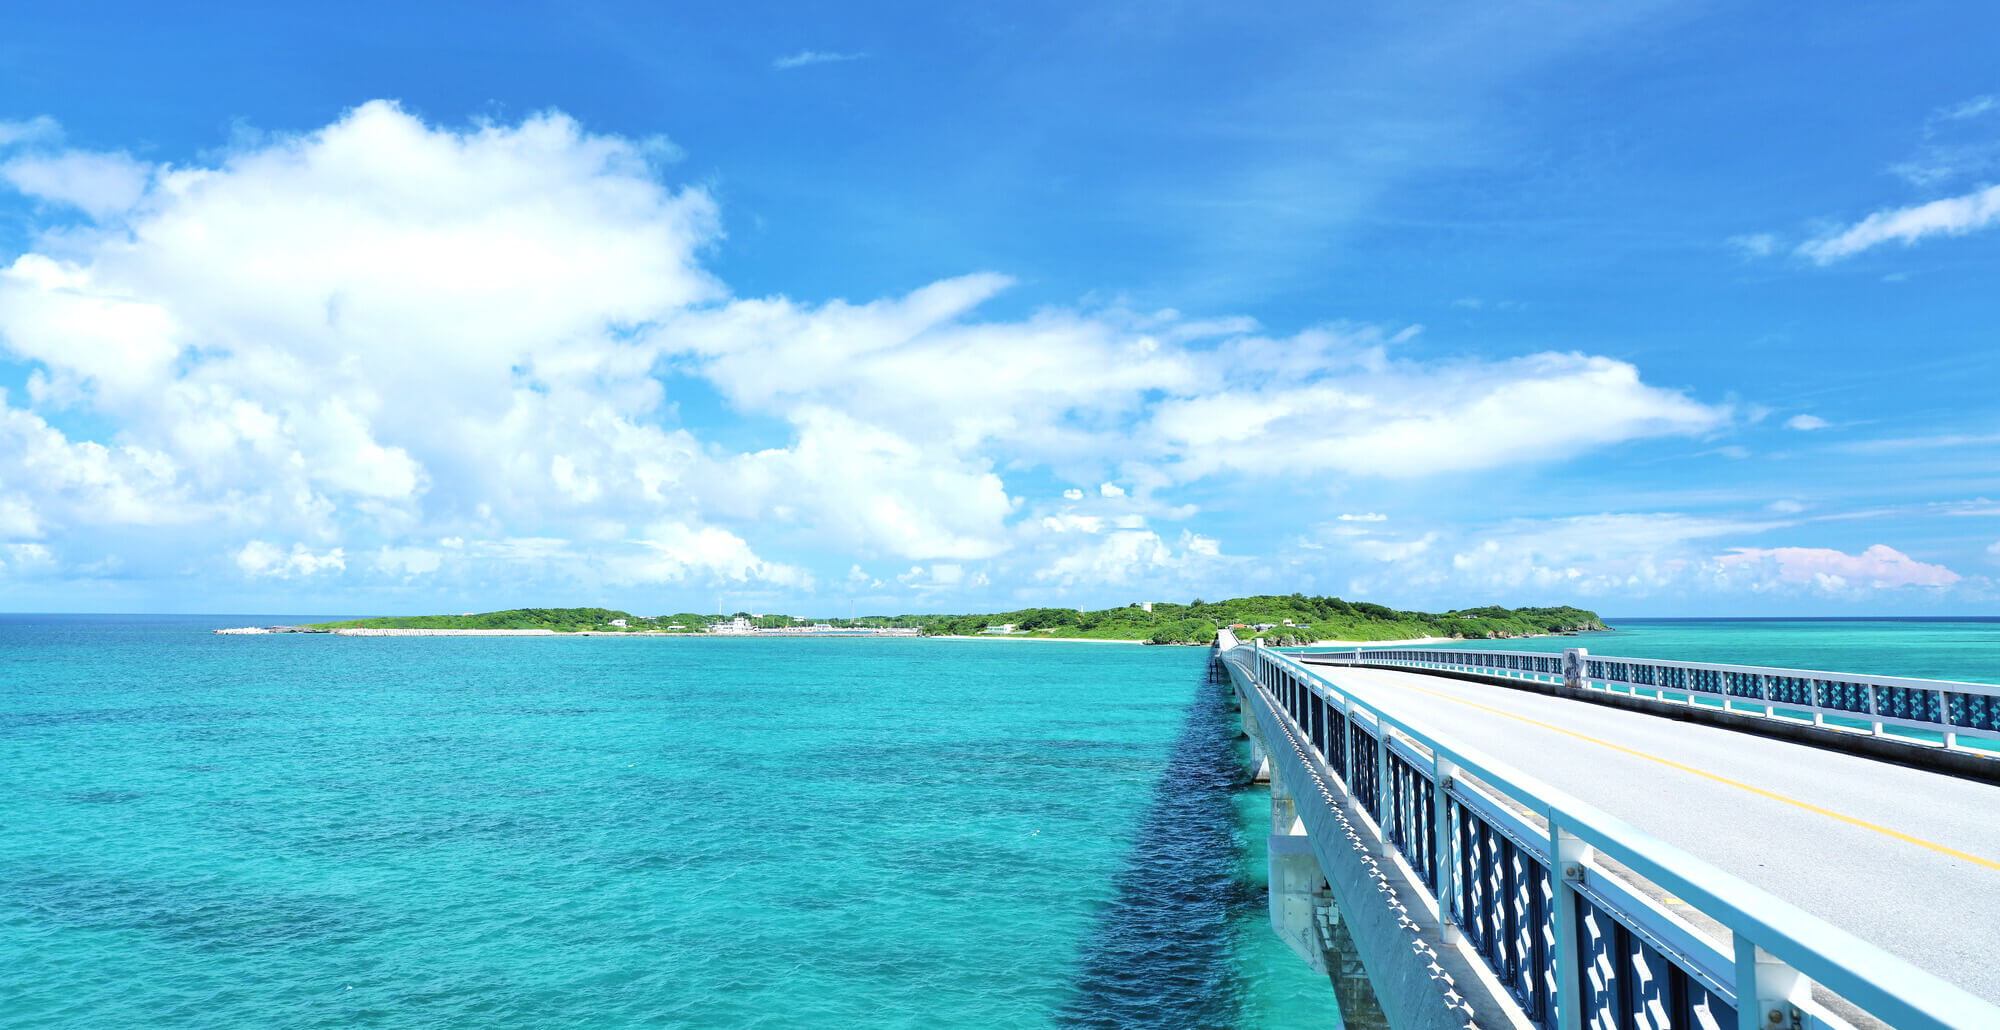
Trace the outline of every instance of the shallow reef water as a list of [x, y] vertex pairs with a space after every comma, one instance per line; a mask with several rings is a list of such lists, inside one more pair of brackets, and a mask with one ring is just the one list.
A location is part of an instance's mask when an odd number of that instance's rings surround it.
[[1242, 781], [1233, 717], [1206, 675], [1206, 650], [1062, 643], [876, 639], [360, 638], [210, 635], [241, 617], [0, 616], [0, 1021], [17, 1027], [187, 1026], [1246, 1027], [1339, 1025], [1331, 989], [1279, 945], [1266, 926], [1260, 853], [1269, 811]]

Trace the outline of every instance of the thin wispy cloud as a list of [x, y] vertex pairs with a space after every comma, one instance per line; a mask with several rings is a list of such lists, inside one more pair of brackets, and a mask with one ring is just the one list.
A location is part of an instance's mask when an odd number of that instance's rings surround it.
[[1934, 112], [1927, 121], [1927, 132], [1940, 123], [1962, 121], [1980, 116], [2000, 109], [2000, 97], [1989, 94], [1974, 97], [1940, 109]]
[[1907, 246], [1927, 237], [1941, 235], [1962, 235], [1983, 229], [2000, 221], [2000, 185], [1994, 185], [1964, 195], [1936, 200], [1923, 204], [1877, 212], [1848, 227], [1800, 245], [1797, 253], [1823, 266], [1886, 243], [1899, 242]]
[[864, 52], [840, 52], [818, 51], [808, 49], [789, 56], [785, 56], [774, 59], [772, 66], [774, 70], [785, 71], [813, 65], [856, 61], [865, 59], [872, 56]]
[[1733, 236], [1724, 241], [1731, 247], [1747, 258], [1758, 258], [1767, 257], [1775, 251], [1778, 245], [1778, 241], [1775, 235], [1770, 233], [1756, 233]]

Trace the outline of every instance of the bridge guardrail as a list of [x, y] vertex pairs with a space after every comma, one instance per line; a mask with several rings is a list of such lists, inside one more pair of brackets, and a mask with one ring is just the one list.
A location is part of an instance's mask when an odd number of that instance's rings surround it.
[[[1902, 1030], [1967, 1030], [2000, 1026], [2000, 1009], [1613, 816], [1469, 748], [1406, 722], [1292, 656], [1223, 636], [1219, 656], [1260, 689], [1275, 714], [1308, 745], [1403, 860], [1444, 926], [1454, 927], [1532, 1023], [1553, 1030], [1707, 1027], [1751, 1030], [1846, 1025], [1810, 1000], [1816, 982], [1874, 1017]], [[1731, 940], [1715, 941], [1594, 860], [1599, 853], [1729, 929]], [[1541, 816], [1543, 827], [1519, 813], [1515, 805]]]
[[1561, 654], [1436, 648], [1362, 648], [1350, 650], [1309, 652], [1317, 662], [1339, 661], [1499, 676], [1565, 684], [1576, 689], [1650, 689], [1666, 702], [1668, 690], [1683, 695], [1681, 703], [1698, 704], [1697, 697], [1723, 702], [1734, 713], [1780, 718], [1779, 709], [1811, 714], [1814, 725], [1828, 726], [1827, 717], [1867, 723], [1873, 735], [1882, 736], [1886, 725], [1940, 734], [1945, 748], [1956, 748], [1961, 734], [2000, 741], [2000, 685], [1742, 665], [1593, 655], [1583, 648], [1568, 648]]

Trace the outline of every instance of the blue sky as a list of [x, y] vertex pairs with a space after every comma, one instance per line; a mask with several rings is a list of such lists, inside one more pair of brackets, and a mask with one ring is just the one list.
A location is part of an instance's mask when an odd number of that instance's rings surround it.
[[1929, 614], [2000, 611], [2000, 288], [2000, 82], [1987, 47], [2000, 16], [1967, 4], [1817, 5], [1809, 14], [1700, 3], [1271, 5], [1249, 12], [1167, 4], [733, 6], [704, 12], [649, 5], [372, 5], [189, 18], [152, 6], [81, 3], [12, 14], [0, 62], [0, 609], [391, 612], [602, 602], [635, 610], [976, 610], [1301, 590], [1413, 607], [1574, 603], [1622, 615]]

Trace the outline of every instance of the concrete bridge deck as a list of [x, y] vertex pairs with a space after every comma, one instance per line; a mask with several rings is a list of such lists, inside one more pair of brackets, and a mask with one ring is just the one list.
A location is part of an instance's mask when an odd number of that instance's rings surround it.
[[2000, 787], [1791, 742], [1433, 674], [1313, 664], [1318, 674], [1397, 716], [1448, 734], [1604, 810], [1990, 1002], [2000, 998]]

